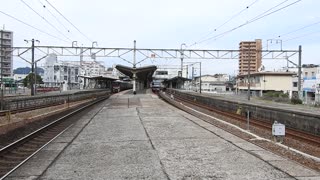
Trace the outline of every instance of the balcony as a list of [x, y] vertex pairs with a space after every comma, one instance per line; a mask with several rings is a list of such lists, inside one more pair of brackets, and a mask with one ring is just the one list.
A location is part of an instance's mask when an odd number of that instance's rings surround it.
[[[237, 84], [239, 88], [242, 87], [242, 88], [245, 87], [247, 88], [248, 87], [248, 83], [244, 82], [239, 82], [241, 83], [237, 83]], [[252, 83], [251, 81], [250, 86], [250, 87], [257, 88], [261, 87], [261, 83]]]

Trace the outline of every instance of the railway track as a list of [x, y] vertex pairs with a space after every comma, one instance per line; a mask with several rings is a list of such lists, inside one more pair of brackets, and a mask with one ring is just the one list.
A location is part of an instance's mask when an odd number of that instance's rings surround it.
[[[174, 95], [174, 99], [192, 106], [194, 106], [222, 115], [226, 117], [234, 119], [243, 123], [246, 123], [247, 121], [246, 117], [237, 114], [219, 110], [215, 109], [217, 108], [210, 107], [208, 106], [193, 100], [188, 99], [180, 96]], [[315, 146], [320, 147], [320, 136], [318, 136], [308, 133], [286, 127], [286, 136], [300, 141], [306, 142]], [[250, 118], [250, 125], [253, 126], [261, 128], [266, 129], [271, 132], [272, 128], [272, 124], [261, 120]]]
[[38, 152], [42, 149], [57, 137], [70, 127], [71, 127], [75, 120], [70, 120], [70, 117], [78, 113], [86, 108], [95, 104], [108, 98], [110, 96], [106, 96], [95, 100], [92, 102], [54, 121], [47, 125], [24, 137], [0, 149], [0, 180], [4, 179], [13, 172], [19, 167], [26, 162]]

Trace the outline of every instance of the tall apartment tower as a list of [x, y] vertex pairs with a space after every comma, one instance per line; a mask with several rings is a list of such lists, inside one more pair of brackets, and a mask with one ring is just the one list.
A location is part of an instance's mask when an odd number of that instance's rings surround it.
[[5, 30], [0, 30], [0, 67], [2, 70], [2, 76], [5, 77], [12, 77], [13, 67], [13, 60], [12, 51], [11, 49], [13, 45], [13, 32]]
[[249, 61], [250, 63], [250, 73], [255, 72], [257, 72], [260, 67], [261, 67], [262, 63], [262, 52], [261, 54], [262, 47], [262, 43], [261, 39], [257, 39], [254, 41], [244, 41], [240, 42], [239, 47], [240, 52], [239, 55], [239, 74], [247, 74], [249, 69]]

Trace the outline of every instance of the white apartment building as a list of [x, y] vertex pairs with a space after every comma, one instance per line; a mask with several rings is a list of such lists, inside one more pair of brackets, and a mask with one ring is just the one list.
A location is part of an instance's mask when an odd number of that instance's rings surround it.
[[[227, 90], [227, 83], [229, 80], [229, 75], [225, 74], [216, 74], [214, 75], [205, 75], [201, 76], [201, 91], [206, 92], [226, 92]], [[200, 77], [195, 77], [194, 82], [193, 80], [189, 88], [190, 89], [196, 91], [198, 91], [200, 88]]]
[[65, 87], [62, 89], [79, 89], [79, 77], [78, 79], [79, 71], [80, 69], [78, 65], [69, 63], [67, 62], [58, 62], [57, 57], [55, 54], [50, 54], [46, 59], [44, 66], [44, 74], [43, 81], [45, 85], [45, 86], [52, 87], [61, 87], [59, 88]]
[[315, 102], [320, 102], [320, 67], [315, 65], [310, 66], [306, 64], [302, 70], [302, 82], [303, 100], [307, 103], [317, 101]]
[[109, 74], [106, 71], [105, 67], [102, 62], [94, 61], [82, 61], [82, 66], [79, 61], [58, 61], [56, 54], [50, 54], [46, 59], [44, 67], [45, 74], [43, 80], [46, 86], [54, 86], [63, 87], [64, 90], [71, 89], [75, 89], [84, 88], [85, 84], [85, 77], [103, 76]]
[[290, 98], [292, 97], [293, 87], [293, 79], [295, 74], [296, 76], [296, 73], [288, 72], [255, 72], [257, 73], [252, 73], [250, 76], [250, 80], [248, 80], [248, 78], [246, 74], [240, 75], [237, 77], [237, 91], [241, 93], [242, 92], [247, 92], [248, 88], [248, 84], [250, 81], [250, 90], [253, 95], [258, 96], [263, 96], [263, 93], [270, 91], [276, 91], [286, 93], [288, 93]]
[[0, 68], [2, 68], [2, 73], [3, 77], [12, 77], [13, 73], [13, 58], [11, 49], [13, 45], [13, 32], [5, 30], [0, 30], [0, 57], [2, 60], [2, 65], [0, 62]]

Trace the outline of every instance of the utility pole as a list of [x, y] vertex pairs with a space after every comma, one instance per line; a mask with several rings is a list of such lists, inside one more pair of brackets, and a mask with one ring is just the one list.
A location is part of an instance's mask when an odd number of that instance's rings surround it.
[[251, 96], [250, 89], [250, 75], [251, 67], [250, 69], [251, 63], [251, 43], [249, 43], [248, 56], [248, 71], [247, 75], [248, 83], [248, 89], [247, 96], [249, 102], [250, 100], [250, 94]]
[[183, 44], [185, 47], [186, 45], [187, 44], [183, 43], [181, 45], [180, 51], [181, 49], [180, 53], [181, 57], [181, 77], [183, 77], [183, 65], [184, 53], [182, 48]]
[[5, 53], [3, 47], [3, 33], [5, 32], [1, 31], [0, 30], [1, 35], [1, 39], [0, 40], [1, 40], [0, 45], [0, 49], [1, 47], [0, 51], [1, 65], [0, 63], [1, 67], [1, 110], [3, 110], [4, 109], [3, 104], [4, 96], [4, 92], [3, 88], [4, 90], [3, 79], [3, 59], [5, 55]]
[[31, 75], [30, 79], [31, 91], [31, 96], [34, 96], [35, 92], [34, 91], [34, 82], [35, 78], [34, 69], [34, 39], [30, 40], [32, 41], [31, 50], [32, 50], [31, 65]]
[[136, 71], [135, 73], [136, 69], [136, 40], [134, 40], [134, 44], [133, 55], [133, 93], [135, 96], [136, 92]]
[[297, 98], [302, 99], [301, 86], [301, 63], [302, 51], [302, 47], [303, 46], [299, 45], [299, 52], [298, 67], [298, 95], [299, 97]]
[[201, 61], [200, 64], [200, 91], [199, 92], [201, 93], [202, 86], [201, 83], [202, 85], [201, 75], [202, 77], [201, 72]]

